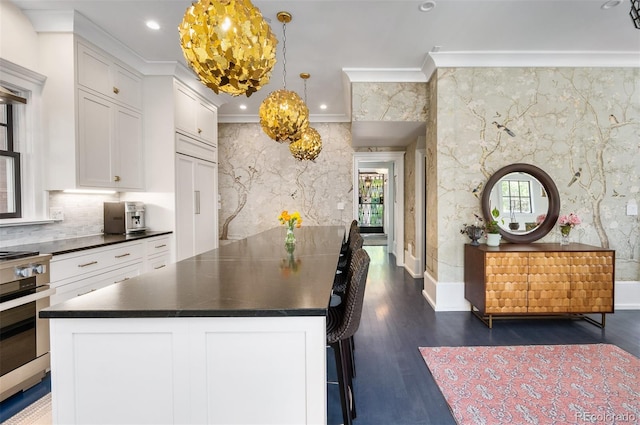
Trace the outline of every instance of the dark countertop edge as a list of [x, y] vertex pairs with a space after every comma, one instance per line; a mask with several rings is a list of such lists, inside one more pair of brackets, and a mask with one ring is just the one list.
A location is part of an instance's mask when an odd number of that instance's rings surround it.
[[282, 317], [296, 317], [319, 316], [326, 316], [327, 312], [327, 308], [319, 309], [276, 310], [184, 310], [180, 311], [172, 310], [102, 310], [64, 311], [50, 311], [44, 310], [39, 313], [39, 317], [45, 319], [57, 319], [62, 318], [66, 319], [81, 318], [85, 319], [98, 318], [190, 318], [194, 317], [219, 318]]
[[[168, 235], [173, 233], [173, 231], [149, 231], [144, 233], [124, 235], [114, 235], [108, 234], [83, 236], [75, 238], [63, 239], [38, 243], [4, 247], [3, 249], [9, 250], [30, 251], [37, 251], [41, 254], [61, 255], [76, 252], [113, 245], [159, 236]], [[72, 248], [60, 249], [56, 249], [54, 245], [68, 243], [73, 240], [80, 241], [83, 239], [87, 240], [100, 238], [103, 237], [113, 238], [113, 240], [98, 242], [94, 242], [86, 245], [78, 246]], [[46, 249], [48, 244], [54, 248]]]

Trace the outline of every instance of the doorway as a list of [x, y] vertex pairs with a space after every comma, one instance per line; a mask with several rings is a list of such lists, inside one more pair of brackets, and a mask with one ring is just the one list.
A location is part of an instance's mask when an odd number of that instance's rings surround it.
[[382, 239], [382, 235], [386, 235], [386, 243], [388, 247], [388, 251], [396, 257], [396, 263], [399, 267], [404, 265], [404, 216], [403, 212], [404, 200], [404, 152], [355, 152], [354, 156], [353, 169], [353, 217], [358, 220], [361, 232], [366, 237]]

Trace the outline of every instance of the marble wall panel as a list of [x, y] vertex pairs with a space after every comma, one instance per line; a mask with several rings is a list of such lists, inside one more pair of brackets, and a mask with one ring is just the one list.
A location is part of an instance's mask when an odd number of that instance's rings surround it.
[[415, 167], [417, 140], [407, 145], [404, 164], [404, 250], [408, 249], [409, 244], [413, 246], [412, 253], [416, 254], [415, 250], [416, 242], [415, 200], [416, 196], [415, 173]]
[[95, 194], [69, 194], [57, 191], [49, 193], [49, 207], [63, 208], [64, 220], [46, 224], [5, 227], [0, 227], [0, 247], [2, 248], [10, 246], [50, 241], [99, 234], [103, 233], [103, 203], [107, 201], [119, 201], [118, 194], [109, 195]]
[[[264, 134], [259, 124], [245, 123], [241, 124], [219, 124], [218, 142], [219, 156], [219, 190], [222, 208], [219, 212], [220, 239], [239, 239], [279, 225], [277, 217], [282, 210], [299, 211], [303, 219], [303, 225], [346, 225], [350, 223], [353, 213], [352, 160], [351, 135], [348, 123], [314, 123], [313, 127], [320, 133], [323, 144], [322, 152], [314, 162], [306, 161], [301, 162], [292, 157], [286, 144], [277, 143]], [[344, 211], [337, 208], [338, 203], [344, 203]]]
[[426, 129], [426, 164], [425, 169], [426, 177], [426, 192], [425, 196], [426, 206], [426, 260], [425, 269], [434, 279], [438, 278], [438, 195], [437, 162], [438, 142], [438, 129], [437, 125], [438, 121], [437, 100], [438, 93], [437, 74], [437, 70], [428, 83], [429, 103], [430, 105]]
[[427, 90], [427, 83], [391, 83], [387, 82], [381, 83], [368, 83], [352, 83], [352, 121], [401, 121], [422, 122], [426, 121], [428, 105]]
[[[509, 164], [519, 162], [533, 164], [545, 170], [555, 181], [560, 193], [562, 214], [577, 213], [583, 221], [571, 234], [572, 241], [616, 249], [616, 280], [640, 280], [640, 222], [637, 216], [626, 216], [626, 202], [640, 198], [640, 68], [468, 68], [438, 70], [438, 144], [437, 148], [438, 218], [429, 218], [438, 222], [438, 279], [446, 281], [463, 281], [463, 244], [469, 240], [458, 232], [463, 224], [473, 220], [473, 214], [480, 212], [480, 201], [474, 190], [481, 186], [495, 170]], [[559, 242], [559, 231], [555, 228], [542, 242]], [[498, 125], [509, 127], [514, 137], [501, 129]], [[572, 184], [573, 175], [580, 175]]]

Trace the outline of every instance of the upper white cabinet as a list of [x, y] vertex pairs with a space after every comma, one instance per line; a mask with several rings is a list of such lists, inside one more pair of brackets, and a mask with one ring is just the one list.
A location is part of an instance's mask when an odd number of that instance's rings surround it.
[[78, 42], [77, 51], [77, 79], [78, 85], [95, 92], [123, 105], [136, 109], [142, 109], [142, 81], [140, 76], [128, 70], [121, 65], [96, 51], [81, 42]]
[[47, 78], [43, 95], [44, 130], [48, 148], [46, 190], [80, 189], [107, 189], [121, 191], [140, 191], [145, 189], [142, 99], [142, 76], [113, 57], [76, 36], [68, 34], [45, 33], [40, 36], [42, 62]]
[[217, 112], [216, 108], [212, 106], [178, 81], [174, 81], [174, 88], [175, 112], [175, 119], [176, 131], [190, 136], [209, 144], [215, 146], [217, 139]]
[[142, 162], [143, 155], [142, 132], [142, 121], [141, 114], [113, 103], [107, 99], [78, 89], [78, 179], [82, 186], [109, 188], [116, 188], [120, 190], [135, 190], [143, 188], [144, 170]]

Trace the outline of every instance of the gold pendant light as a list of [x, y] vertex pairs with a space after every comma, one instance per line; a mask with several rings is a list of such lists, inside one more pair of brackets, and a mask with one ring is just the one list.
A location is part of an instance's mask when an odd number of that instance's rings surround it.
[[179, 29], [181, 45], [186, 61], [198, 76], [201, 82], [218, 94], [220, 91], [235, 96], [244, 94], [248, 97], [268, 83], [272, 69], [276, 61], [276, 50], [277, 40], [270, 27], [258, 9], [248, 0], [199, 0], [187, 9]]
[[297, 93], [286, 89], [286, 23], [290, 22], [292, 18], [291, 14], [287, 12], [279, 12], [277, 15], [278, 19], [283, 25], [283, 82], [284, 88], [271, 93], [264, 100], [260, 106], [259, 111], [260, 123], [263, 130], [270, 138], [278, 142], [292, 142], [299, 139], [302, 131], [308, 124], [308, 109], [306, 105]]
[[[308, 125], [302, 131], [299, 139], [291, 143], [289, 146], [290, 151], [293, 157], [300, 161], [305, 160], [309, 160], [314, 161], [320, 153], [322, 149], [322, 143], [320, 134], [313, 128]], [[305, 104], [307, 100], [307, 81], [310, 77], [310, 73], [301, 73], [300, 76], [304, 81], [304, 90]]]

